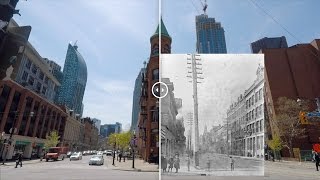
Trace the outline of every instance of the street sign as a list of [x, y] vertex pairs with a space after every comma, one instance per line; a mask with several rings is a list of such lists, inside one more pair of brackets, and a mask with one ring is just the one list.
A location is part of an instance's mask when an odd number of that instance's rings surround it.
[[306, 114], [308, 118], [309, 117], [320, 117], [320, 112], [310, 112]]

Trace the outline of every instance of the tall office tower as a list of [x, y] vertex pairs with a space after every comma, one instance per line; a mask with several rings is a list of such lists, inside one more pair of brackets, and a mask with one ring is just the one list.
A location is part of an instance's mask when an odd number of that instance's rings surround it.
[[67, 52], [64, 66], [63, 71], [63, 81], [58, 93], [58, 97], [57, 104], [64, 105], [73, 110], [77, 114], [82, 115], [83, 107], [82, 103], [86, 85], [87, 79], [87, 69], [86, 64], [83, 58], [77, 49], [78, 47], [76, 44], [74, 45], [69, 44]]
[[288, 48], [287, 42], [285, 37], [283, 36], [279, 37], [277, 37], [271, 38], [265, 37], [256, 41], [251, 43], [251, 49], [252, 53], [259, 53], [260, 50], [265, 49], [271, 49], [284, 48]]
[[139, 118], [139, 114], [141, 109], [140, 104], [141, 90], [142, 82], [145, 72], [145, 66], [143, 69], [142, 67], [135, 81], [135, 85], [133, 95], [132, 115], [132, 119], [131, 124], [130, 131], [136, 130], [137, 126], [137, 123]]
[[214, 18], [209, 18], [207, 14], [202, 14], [198, 16], [196, 16], [196, 24], [197, 44], [197, 53], [204, 54], [223, 54], [227, 53], [226, 43], [225, 39], [224, 28], [222, 27], [220, 22], [216, 22]]

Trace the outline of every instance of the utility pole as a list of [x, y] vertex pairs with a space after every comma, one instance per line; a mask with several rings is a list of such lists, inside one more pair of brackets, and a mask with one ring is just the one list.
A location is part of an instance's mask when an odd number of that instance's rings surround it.
[[192, 133], [193, 119], [193, 113], [189, 112], [191, 113], [188, 113], [188, 118], [187, 122], [189, 126], [188, 143], [187, 148], [188, 146], [189, 157], [190, 157], [192, 150], [191, 152], [192, 148], [192, 137], [193, 131]]
[[[188, 70], [188, 74], [192, 74], [187, 76], [187, 77], [192, 79], [188, 82], [191, 82], [193, 85], [193, 90], [194, 110], [194, 115], [195, 135], [195, 141], [194, 145], [195, 159], [195, 165], [198, 166], [199, 166], [199, 141], [199, 135], [198, 116], [198, 94], [197, 89], [198, 83], [202, 83], [197, 80], [201, 79], [205, 79], [203, 77], [197, 76], [203, 74], [202, 72], [200, 55], [192, 54], [191, 53], [191, 58], [187, 58], [187, 64], [191, 66], [186, 67], [189, 69], [191, 69], [191, 71]], [[190, 56], [190, 54], [187, 55]]]

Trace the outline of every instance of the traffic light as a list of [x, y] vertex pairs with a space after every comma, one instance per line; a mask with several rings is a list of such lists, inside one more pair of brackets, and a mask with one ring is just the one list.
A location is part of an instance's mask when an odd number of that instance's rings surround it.
[[299, 117], [301, 124], [308, 124], [308, 121], [306, 116], [306, 112], [301, 111], [299, 114]]

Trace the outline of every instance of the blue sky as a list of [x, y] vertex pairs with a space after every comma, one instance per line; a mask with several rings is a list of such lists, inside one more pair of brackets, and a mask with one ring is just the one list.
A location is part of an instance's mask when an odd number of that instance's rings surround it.
[[[216, 21], [221, 22], [224, 27], [228, 53], [251, 53], [250, 47], [250, 43], [264, 37], [286, 36], [289, 46], [299, 43], [270, 18], [252, 4], [250, 0], [207, 0], [208, 7], [207, 12], [208, 16], [216, 18]], [[320, 1], [316, 0], [254, 0], [293, 34], [303, 43], [308, 43], [317, 38], [320, 38], [320, 24], [315, 20], [319, 15]], [[168, 31], [173, 40], [172, 45], [172, 53], [190, 53], [195, 52], [196, 48], [195, 15], [202, 13], [202, 7], [199, 0], [162, 0], [162, 15]]]
[[[23, 16], [14, 16], [19, 25], [32, 25], [32, 31], [29, 40], [42, 56], [54, 60], [63, 67], [68, 43], [78, 41], [78, 49], [86, 61], [88, 69], [88, 80], [84, 98], [84, 115], [97, 118], [102, 120], [102, 124], [107, 123], [121, 122], [125, 127], [131, 123], [132, 95], [135, 79], [144, 62], [150, 56], [150, 37], [154, 32], [158, 23], [158, 0], [67, 0], [30, 0], [19, 2], [17, 8]], [[209, 6], [207, 12], [210, 17], [215, 17], [217, 21], [221, 22], [225, 30], [228, 53], [250, 53], [249, 43], [265, 36], [277, 36], [286, 35], [289, 46], [298, 43], [260, 10], [255, 7], [249, 0], [208, 0]], [[320, 24], [315, 21], [320, 5], [320, 1], [314, 0], [255, 0], [262, 6], [302, 42], [307, 42], [320, 37]], [[195, 52], [195, 15], [199, 14], [196, 8], [201, 12], [201, 5], [199, 0], [162, 0], [162, 17], [173, 40], [172, 47], [172, 53], [190, 53]]]
[[150, 37], [155, 32], [158, 22], [158, 0], [120, 0], [112, 1], [98, 0], [94, 1], [80, 0], [29, 0], [19, 2], [17, 7], [22, 15], [21, 17], [15, 15], [14, 18], [20, 25], [32, 25], [32, 31], [29, 40], [38, 51], [41, 56], [54, 60], [63, 67], [68, 44], [70, 41], [74, 42], [78, 40], [79, 51], [83, 56], [87, 64], [88, 72], [88, 79], [84, 97], [84, 116], [94, 117], [102, 120], [102, 124], [120, 122], [126, 128], [131, 122], [132, 100], [132, 94], [134, 86], [134, 82], [143, 63], [150, 56]]

